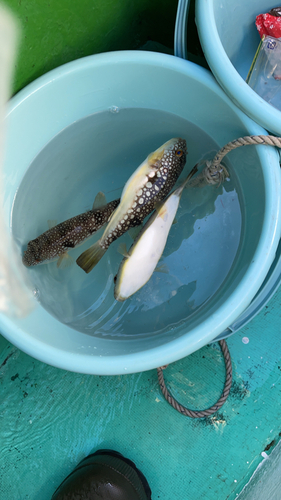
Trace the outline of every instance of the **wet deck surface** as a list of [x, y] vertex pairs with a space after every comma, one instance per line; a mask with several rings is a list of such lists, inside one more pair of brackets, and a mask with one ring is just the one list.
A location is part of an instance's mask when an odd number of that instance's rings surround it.
[[[64, 371], [47, 365], [24, 354], [1, 337], [0, 344], [0, 373], [1, 395], [0, 418], [1, 453], [0, 464], [0, 498], [48, 500], [59, 483], [86, 454], [100, 448], [114, 448], [134, 460], [147, 477], [151, 486], [154, 499], [171, 500], [218, 500], [235, 499], [263, 458], [262, 452], [269, 454], [278, 442], [281, 434], [281, 288], [266, 308], [243, 329], [227, 340], [232, 358], [234, 377], [230, 396], [220, 411], [212, 417], [194, 420], [180, 415], [165, 401], [158, 387], [156, 370], [127, 376], [105, 377], [82, 375]], [[224, 362], [218, 344], [213, 344], [166, 368], [165, 378], [173, 394], [184, 404], [192, 408], [202, 409], [214, 403], [220, 394], [224, 381]]]

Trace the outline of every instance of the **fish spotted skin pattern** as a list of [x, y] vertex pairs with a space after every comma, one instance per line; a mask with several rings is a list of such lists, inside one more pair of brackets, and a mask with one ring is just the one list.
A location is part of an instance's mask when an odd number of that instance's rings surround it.
[[117, 199], [100, 208], [90, 210], [67, 220], [59, 224], [48, 230], [35, 239], [29, 242], [23, 256], [23, 264], [28, 267], [37, 265], [47, 261], [55, 259], [66, 253], [70, 249], [74, 248], [82, 243], [107, 222], [112, 213], [117, 207], [121, 200]]
[[90, 272], [100, 259], [113, 241], [114, 241], [122, 235], [129, 229], [138, 225], [154, 210], [156, 204], [164, 199], [171, 190], [181, 173], [186, 162], [187, 149], [185, 140], [180, 138], [174, 138], [163, 145], [148, 157], [133, 174], [126, 183], [121, 198], [120, 204], [118, 208], [114, 213], [103, 234], [102, 238], [94, 245], [80, 255], [76, 261], [79, 266], [86, 272]]
[[146, 184], [138, 190], [131, 208], [128, 211], [128, 212], [120, 222], [115, 230], [111, 232], [103, 242], [103, 248], [108, 248], [111, 243], [122, 235], [127, 229], [141, 224], [145, 217], [153, 211], [156, 203], [162, 200], [170, 191], [174, 185], [183, 169], [186, 161], [186, 153], [183, 154], [180, 159], [173, 155], [176, 149], [180, 151], [181, 146], [186, 152], [186, 145], [180, 144], [168, 153], [164, 153], [159, 169], [148, 174]]

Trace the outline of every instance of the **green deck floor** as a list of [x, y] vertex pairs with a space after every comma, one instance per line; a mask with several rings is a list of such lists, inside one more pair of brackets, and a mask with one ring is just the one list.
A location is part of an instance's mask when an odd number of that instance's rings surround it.
[[[76, 463], [91, 451], [100, 448], [114, 448], [134, 460], [147, 477], [151, 486], [154, 500], [234, 500], [263, 459], [262, 452], [269, 454], [281, 437], [281, 314], [280, 310], [281, 288], [266, 307], [250, 324], [227, 340], [233, 363], [234, 379], [229, 399], [220, 411], [212, 417], [193, 420], [178, 414], [164, 399], [158, 387], [156, 370], [127, 376], [105, 377], [81, 375], [53, 368], [28, 356], [1, 338], [0, 349], [0, 375], [1, 393], [0, 416], [1, 461], [0, 466], [0, 499], [23, 500], [48, 500], [58, 484], [74, 467]], [[224, 364], [218, 344], [213, 344], [168, 367], [165, 376], [171, 390], [182, 403], [194, 408], [203, 408], [213, 403], [219, 395], [224, 383]], [[250, 342], [244, 344], [246, 336]]]

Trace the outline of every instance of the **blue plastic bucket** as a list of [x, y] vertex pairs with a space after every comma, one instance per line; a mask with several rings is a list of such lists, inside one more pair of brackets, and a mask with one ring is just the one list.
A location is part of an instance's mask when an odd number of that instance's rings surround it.
[[230, 325], [214, 340], [216, 341], [227, 338], [236, 332], [243, 327], [253, 319], [263, 308], [273, 296], [279, 287], [281, 280], [281, 239], [277, 249], [275, 258], [266, 277], [262, 285], [254, 298], [250, 304], [242, 314]]
[[[272, 8], [270, 2], [266, 5], [262, 2], [247, 2], [239, 5], [235, 4], [210, 2], [206, 3], [203, 1], [197, 0], [197, 21], [200, 38], [206, 58], [212, 70], [218, 81], [232, 100], [251, 117], [271, 130], [276, 132], [280, 118], [280, 112], [261, 99], [244, 81], [246, 77], [260, 39], [253, 22], [256, 15]], [[241, 315], [218, 336], [215, 341], [228, 337], [247, 324], [268, 302], [280, 285], [281, 279], [281, 243], [279, 243], [275, 258], [268, 274], [263, 284], [251, 303]], [[189, 0], [179, 0], [175, 33], [175, 55], [188, 59], [187, 46], [187, 33], [186, 29], [189, 6]], [[270, 121], [264, 121], [267, 115], [264, 107], [268, 108], [271, 114]]]
[[[280, 235], [280, 179], [279, 156], [274, 148], [261, 146], [238, 149], [229, 154], [228, 166], [231, 176], [230, 182], [218, 188], [209, 186], [185, 191], [182, 198], [178, 221], [173, 227], [163, 256], [169, 270], [168, 275], [157, 273], [139, 293], [121, 305], [113, 297], [113, 279], [122, 258], [113, 245], [94, 271], [87, 276], [78, 266], [60, 271], [54, 262], [27, 270], [40, 303], [27, 318], [14, 320], [0, 315], [1, 333], [16, 346], [39, 360], [64, 369], [91, 374], [120, 374], [144, 371], [178, 360], [210, 342], [234, 322], [250, 303], [264, 281], [274, 259]], [[137, 51], [108, 53], [77, 60], [50, 72], [28, 86], [11, 100], [8, 118], [7, 144], [4, 169], [7, 221], [22, 252], [28, 241], [47, 229], [47, 219], [64, 220], [89, 208], [97, 192], [103, 190], [110, 200], [118, 196], [130, 174], [150, 152], [172, 136], [182, 135], [186, 138], [189, 152], [184, 176], [199, 160], [213, 157], [217, 150], [228, 142], [240, 136], [266, 133], [263, 129], [238, 109], [224, 93], [209, 72], [193, 64], [172, 56]], [[85, 302], [83, 311], [77, 309], [82, 297]], [[86, 247], [73, 250], [75, 258]]]
[[277, 5], [271, 0], [236, 0], [232, 2], [228, 0], [196, 0], [196, 20], [200, 41], [207, 61], [216, 79], [234, 103], [255, 121], [266, 129], [277, 135], [281, 136], [281, 112], [266, 102], [247, 85], [245, 81], [260, 41], [260, 37], [255, 26], [255, 19], [258, 14], [265, 13]]

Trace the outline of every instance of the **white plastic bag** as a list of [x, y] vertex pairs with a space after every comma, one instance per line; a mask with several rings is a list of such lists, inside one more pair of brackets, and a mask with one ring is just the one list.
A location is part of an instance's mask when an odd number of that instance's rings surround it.
[[13, 316], [24, 316], [31, 310], [35, 302], [31, 291], [31, 287], [28, 283], [27, 274], [21, 262], [20, 254], [13, 241], [12, 236], [5, 222], [3, 203], [4, 198], [3, 162], [5, 142], [5, 124], [6, 104], [10, 96], [11, 82], [15, 57], [15, 52], [17, 37], [17, 25], [9, 12], [4, 8], [0, 6], [0, 312]]
[[252, 89], [266, 101], [281, 111], [281, 39], [274, 38], [270, 36], [265, 36], [261, 41], [251, 67], [247, 78], [247, 82]]

